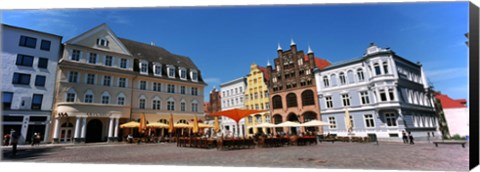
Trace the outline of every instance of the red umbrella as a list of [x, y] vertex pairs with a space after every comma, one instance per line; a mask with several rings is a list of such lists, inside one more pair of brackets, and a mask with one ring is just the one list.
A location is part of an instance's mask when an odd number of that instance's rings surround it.
[[238, 124], [241, 119], [250, 115], [253, 114], [265, 112], [267, 111], [261, 110], [257, 110], [241, 109], [235, 108], [233, 109], [222, 111], [217, 112], [210, 114], [213, 116], [224, 116], [232, 119], [237, 122], [237, 126], [238, 132], [240, 129]]

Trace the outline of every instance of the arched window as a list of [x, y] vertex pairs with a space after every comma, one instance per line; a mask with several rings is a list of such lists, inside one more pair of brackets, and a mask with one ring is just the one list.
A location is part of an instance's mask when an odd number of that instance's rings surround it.
[[159, 97], [155, 96], [152, 102], [152, 108], [155, 110], [160, 110], [161, 108], [161, 101]]
[[272, 97], [273, 107], [273, 109], [277, 109], [282, 108], [282, 101], [281, 96], [277, 95], [276, 95]]
[[358, 69], [357, 72], [358, 81], [364, 81], [364, 74], [362, 69]]
[[72, 88], [70, 88], [67, 92], [65, 96], [66, 103], [67, 102], [75, 102], [76, 96], [76, 91]]
[[101, 102], [103, 104], [109, 104], [110, 102], [110, 94], [106, 91], [102, 93]]
[[167, 110], [172, 111], [176, 110], [175, 109], [175, 102], [173, 98], [169, 98], [167, 102]]
[[288, 93], [286, 97], [287, 99], [287, 107], [297, 107], [297, 98], [295, 94], [293, 93], [289, 93], [289, 95]]
[[168, 123], [167, 119], [161, 119], [157, 122], [161, 123], [166, 124], [168, 124]]
[[333, 73], [330, 77], [332, 86], [336, 86], [337, 85], [336, 80], [336, 75], [334, 74]]
[[[275, 124], [278, 124], [283, 122], [282, 117], [281, 115], [277, 114], [273, 116], [273, 121], [274, 119], [273, 123]], [[282, 132], [283, 130], [284, 129], [280, 127], [276, 127], [275, 130], [277, 132]]]
[[145, 106], [146, 102], [146, 97], [143, 95], [141, 95], [139, 101], [139, 109], [145, 109], [146, 105]]
[[94, 94], [92, 90], [88, 89], [85, 93], [84, 98], [84, 102], [87, 103], [93, 103], [94, 99]]
[[384, 74], [388, 74], [389, 73], [388, 66], [388, 62], [383, 62]]
[[192, 112], [198, 112], [198, 104], [197, 100], [193, 100], [191, 105], [192, 107]]
[[125, 103], [125, 95], [123, 93], [119, 93], [121, 94], [118, 94], [117, 99], [117, 104], [120, 105], [124, 105]]
[[190, 124], [186, 121], [188, 120], [182, 119], [181, 119], [176, 123], [178, 124], [182, 123], [183, 124]]
[[315, 104], [314, 97], [314, 92], [311, 90], [304, 90], [306, 91], [302, 92], [302, 100], [303, 106], [309, 105], [313, 105]]
[[350, 70], [347, 72], [347, 77], [349, 85], [350, 84], [354, 83], [354, 74], [352, 70]]
[[381, 71], [380, 67], [378, 63], [375, 63], [374, 66], [375, 71], [375, 75], [381, 75]]
[[339, 75], [340, 83], [341, 85], [345, 85], [346, 84], [346, 80], [345, 75], [342, 71]]
[[328, 87], [329, 85], [329, 80], [327, 76], [324, 76], [323, 79], [324, 87]]

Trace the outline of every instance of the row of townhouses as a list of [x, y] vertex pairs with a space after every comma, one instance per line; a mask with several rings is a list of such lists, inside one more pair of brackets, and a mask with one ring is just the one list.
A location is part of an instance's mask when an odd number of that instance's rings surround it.
[[12, 129], [21, 134], [20, 143], [29, 143], [32, 133], [40, 133], [44, 142], [97, 142], [119, 140], [125, 137], [126, 133], [124, 129], [119, 129], [120, 124], [139, 119], [141, 115], [145, 115], [147, 122], [157, 122], [168, 123], [170, 113], [175, 123], [188, 123], [192, 121], [195, 115], [203, 119], [203, 91], [206, 84], [203, 80], [201, 72], [190, 58], [173, 54], [164, 49], [152, 44], [146, 44], [118, 37], [114, 33], [106, 24], [102, 24], [63, 43], [61, 36], [8, 25], [2, 24], [2, 92], [3, 104], [2, 119], [3, 133], [9, 133]]
[[[253, 63], [250, 67], [250, 73], [243, 77], [221, 84], [220, 95], [222, 110], [238, 108], [265, 110], [265, 113], [253, 114], [240, 122], [240, 132], [235, 127], [235, 121], [223, 118], [222, 123], [222, 132], [232, 132], [240, 136], [251, 136], [258, 132], [270, 134], [286, 132], [292, 134], [311, 131], [340, 136], [365, 136], [376, 137], [382, 140], [400, 140], [403, 131], [409, 131], [416, 137], [421, 139], [440, 135], [438, 114], [435, 109], [435, 99], [421, 64], [412, 62], [398, 55], [393, 50], [381, 48], [372, 43], [361, 57], [333, 64], [326, 60], [316, 57], [309, 46], [307, 54], [297, 48], [296, 43], [292, 40], [290, 44], [290, 49], [284, 51], [278, 44], [277, 56], [274, 60], [274, 67], [269, 62], [265, 68]], [[318, 128], [314, 127], [308, 127], [276, 128], [274, 132], [269, 128], [257, 128], [252, 126], [266, 122], [277, 124], [287, 121], [293, 121], [303, 123], [314, 119], [324, 121], [331, 125]]]

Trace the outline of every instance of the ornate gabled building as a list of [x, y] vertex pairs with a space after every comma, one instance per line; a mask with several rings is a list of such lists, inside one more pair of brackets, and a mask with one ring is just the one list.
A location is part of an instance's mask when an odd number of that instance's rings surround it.
[[[269, 80], [269, 76], [266, 68], [259, 66], [256, 64], [252, 64], [250, 67], [250, 73], [246, 77], [247, 85], [245, 91], [245, 105], [246, 109], [264, 110], [269, 111], [270, 109], [269, 93], [267, 84]], [[253, 126], [266, 122], [271, 122], [271, 117], [270, 113], [262, 113], [258, 114], [253, 114], [246, 118], [245, 124], [246, 128], [246, 136], [251, 136], [256, 133], [260, 131], [267, 134], [271, 133], [270, 128], [258, 128]]]
[[[313, 72], [313, 68], [324, 68], [330, 65], [328, 61], [315, 57], [313, 52], [309, 47], [306, 55], [302, 50], [298, 51], [295, 43], [292, 39], [290, 46], [290, 50], [283, 51], [279, 44], [277, 51], [277, 58], [274, 59], [274, 68], [271, 66], [267, 66], [269, 79], [269, 91], [270, 105], [273, 122], [276, 124], [287, 121], [297, 121], [303, 123], [315, 119], [320, 120], [320, 114], [316, 90], [315, 79]], [[276, 131], [290, 132], [293, 134], [298, 134], [299, 130], [303, 133], [303, 128], [291, 128], [287, 131], [277, 127]], [[306, 129], [310, 131], [315, 130], [313, 127]]]
[[139, 119], [144, 113], [148, 122], [158, 122], [168, 123], [169, 114], [173, 114], [175, 122], [187, 123], [191, 121], [195, 114], [203, 119], [203, 89], [206, 84], [203, 81], [200, 71], [189, 58], [173, 54], [162, 48], [155, 46], [117, 37], [106, 24], [102, 24], [64, 43], [63, 57], [60, 59], [57, 74], [55, 105], [53, 111], [54, 127], [52, 136], [55, 142], [95, 142], [120, 139], [126, 134], [126, 130], [119, 129], [119, 125], [126, 122]]

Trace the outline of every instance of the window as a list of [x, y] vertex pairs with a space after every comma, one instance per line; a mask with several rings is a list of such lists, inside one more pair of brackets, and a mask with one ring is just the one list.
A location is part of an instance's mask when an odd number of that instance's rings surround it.
[[294, 93], [290, 93], [286, 96], [287, 100], [287, 107], [297, 107], [297, 98], [295, 94]]
[[361, 92], [360, 93], [361, 101], [363, 105], [368, 104], [369, 104], [369, 100], [368, 93], [367, 91], [363, 91]]
[[193, 81], [197, 81], [198, 79], [198, 73], [196, 72], [192, 72], [192, 79]]
[[330, 117], [328, 118], [330, 126], [328, 127], [331, 129], [336, 129], [337, 128], [336, 123], [336, 121], [335, 117]]
[[126, 87], [126, 78], [119, 78], [119, 81], [118, 86], [124, 88]]
[[332, 97], [330, 96], [326, 96], [325, 99], [326, 103], [326, 107], [329, 108], [333, 108], [333, 104]]
[[140, 81], [140, 87], [139, 85], [140, 90], [146, 90], [146, 81]]
[[71, 83], [77, 83], [78, 79], [78, 72], [70, 71], [69, 76], [68, 82], [69, 81]]
[[31, 76], [30, 74], [18, 73], [14, 73], [12, 81], [12, 85], [13, 84], [29, 85], [30, 83], [30, 76]]
[[269, 96], [268, 91], [265, 91], [264, 94], [267, 99]]
[[338, 85], [337, 84], [336, 75], [334, 74], [333, 73], [330, 77], [331, 81], [331, 85], [334, 86]]
[[42, 68], [46, 69], [48, 66], [48, 58], [44, 58], [40, 57], [38, 63], [38, 68]]
[[350, 99], [349, 94], [342, 94], [343, 105], [344, 107], [349, 106], [350, 106]]
[[373, 116], [374, 115], [369, 114], [365, 114], [367, 115], [364, 115], [366, 127], [368, 128], [372, 128], [375, 127]]
[[381, 70], [379, 64], [377, 63], [374, 64], [375, 73], [376, 75], [380, 75], [381, 74]]
[[388, 89], [389, 96], [391, 101], [395, 100], [394, 91], [394, 89]]
[[266, 110], [270, 110], [270, 106], [269, 103], [265, 103], [265, 108]]
[[127, 59], [123, 58], [120, 60], [120, 68], [127, 68], [127, 63], [128, 63]]
[[36, 43], [37, 39], [32, 37], [25, 36], [21, 36], [20, 39], [19, 46], [31, 48], [35, 48], [36, 47]]
[[192, 112], [198, 112], [198, 103], [192, 103]]
[[99, 38], [98, 40], [97, 38], [97, 45], [101, 46], [108, 47], [109, 43], [109, 41], [103, 38]]
[[91, 64], [96, 64], [97, 58], [97, 54], [95, 53], [90, 53], [89, 60], [87, 61]]
[[117, 104], [120, 105], [124, 105], [125, 101], [125, 97], [118, 97], [117, 100]]
[[174, 111], [174, 108], [175, 102], [171, 100], [170, 99], [167, 103], [167, 110], [172, 111]]
[[49, 51], [50, 49], [51, 41], [46, 40], [42, 40], [41, 43], [40, 49], [42, 50]]
[[342, 85], [346, 84], [346, 79], [344, 73], [343, 72], [339, 74], [340, 82], [341, 86]]
[[154, 81], [153, 86], [153, 91], [155, 91], [160, 92], [161, 90], [161, 83], [155, 83]]
[[384, 62], [383, 65], [385, 75], [386, 74], [390, 73], [389, 72], [388, 67], [388, 62]]
[[259, 110], [259, 105], [257, 104], [255, 104], [255, 110]]
[[87, 74], [87, 84], [92, 85], [96, 84], [95, 83], [95, 74]]
[[102, 98], [102, 104], [109, 104], [110, 96], [106, 95], [103, 95]]
[[273, 107], [273, 109], [278, 109], [282, 108], [282, 101], [280, 96], [278, 95], [276, 95], [272, 97]]
[[145, 109], [145, 99], [141, 98], [139, 101], [139, 108], [141, 109]]
[[175, 69], [173, 67], [169, 67], [168, 74], [168, 76], [172, 78], [173, 77], [175, 77]]
[[13, 92], [2, 92], [2, 96], [3, 100], [2, 101], [3, 105], [3, 109], [7, 109], [5, 110], [11, 109], [11, 106], [13, 98]]
[[254, 94], [254, 99], [258, 99], [258, 93], [256, 91]]
[[108, 66], [112, 66], [113, 57], [108, 55], [105, 57], [105, 65]]
[[85, 103], [92, 103], [93, 101], [93, 95], [91, 94], [86, 94], [84, 100]]
[[323, 77], [324, 87], [328, 87], [329, 85], [329, 81], [327, 76], [325, 76]]
[[161, 71], [162, 73], [161, 69], [161, 65], [155, 65], [154, 70], [154, 74], [157, 75], [161, 75]]
[[383, 101], [387, 101], [386, 94], [384, 90], [380, 90], [379, 93], [380, 91], [380, 100]]
[[170, 93], [175, 93], [175, 86], [172, 84], [168, 84], [167, 87], [167, 92]]
[[[181, 86], [180, 89], [180, 94], [186, 94], [186, 90], [185, 86]], [[193, 88], [192, 90], [192, 95], [193, 93]]]
[[180, 78], [182, 79], [186, 79], [186, 70], [182, 69], [180, 71]]
[[155, 110], [159, 110], [161, 106], [160, 104], [160, 100], [153, 100], [153, 103], [152, 108]]
[[35, 86], [39, 86], [44, 87], [45, 85], [46, 80], [46, 76], [38, 75], [37, 74], [35, 81]]
[[191, 94], [195, 96], [198, 96], [198, 88], [192, 87], [191, 90]]
[[143, 73], [147, 73], [148, 72], [147, 63], [141, 63], [140, 72]]
[[104, 76], [104, 80], [103, 85], [106, 86], [110, 86], [111, 84], [111, 76]]
[[34, 57], [32, 56], [20, 54], [18, 54], [17, 57], [16, 61], [16, 65], [25, 66], [32, 67], [33, 65], [33, 63]]
[[364, 74], [362, 69], [358, 69], [357, 72], [358, 80], [360, 81], [364, 81]]
[[75, 100], [75, 98], [76, 94], [74, 93], [67, 93], [66, 102], [74, 102]]
[[396, 119], [396, 118], [395, 114], [391, 113], [387, 113], [385, 114], [385, 118], [387, 125], [387, 126], [392, 127], [393, 127], [397, 126]]
[[74, 50], [76, 49], [72, 50], [72, 53], [71, 60], [78, 61], [79, 61], [80, 57], [80, 50]]
[[31, 107], [32, 110], [40, 110], [42, 105], [43, 95], [41, 94], [33, 94], [32, 102]]
[[303, 92], [302, 93], [302, 102], [303, 106], [310, 105], [314, 105], [315, 103], [314, 96], [314, 92], [311, 90], [307, 90]]
[[186, 103], [185, 102], [181, 102], [181, 111], [184, 112], [185, 112], [186, 107]]

